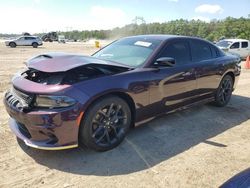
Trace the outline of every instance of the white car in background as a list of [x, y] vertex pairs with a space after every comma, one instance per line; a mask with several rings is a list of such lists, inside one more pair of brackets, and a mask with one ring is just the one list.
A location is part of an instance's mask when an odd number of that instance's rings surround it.
[[225, 39], [216, 43], [216, 44], [218, 47], [226, 52], [239, 55], [242, 59], [244, 59], [248, 56], [250, 56], [250, 42], [249, 40], [241, 39]]
[[33, 46], [33, 48], [37, 48], [39, 46], [43, 44], [41, 38], [40, 38], [36, 36], [22, 36], [16, 39], [10, 40], [5, 41], [6, 46], [9, 46], [13, 48], [17, 46]]

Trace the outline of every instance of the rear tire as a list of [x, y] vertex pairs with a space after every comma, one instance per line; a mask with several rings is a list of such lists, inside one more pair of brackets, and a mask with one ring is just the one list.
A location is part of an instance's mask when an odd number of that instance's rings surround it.
[[34, 42], [36, 43], [32, 43], [33, 48], [37, 48], [38, 47], [38, 43]]
[[12, 48], [15, 48], [16, 47], [16, 43], [14, 42], [10, 42], [9, 46]]
[[84, 115], [84, 118], [81, 123], [79, 137], [80, 143], [91, 149], [98, 151], [106, 151], [114, 148], [120, 144], [124, 139], [129, 129], [131, 122], [131, 111], [127, 103], [122, 99], [116, 96], [109, 96], [95, 102], [87, 111]]
[[215, 105], [219, 107], [222, 107], [227, 105], [230, 100], [232, 94], [233, 88], [233, 78], [229, 75], [225, 75], [227, 76], [224, 76], [215, 94]]

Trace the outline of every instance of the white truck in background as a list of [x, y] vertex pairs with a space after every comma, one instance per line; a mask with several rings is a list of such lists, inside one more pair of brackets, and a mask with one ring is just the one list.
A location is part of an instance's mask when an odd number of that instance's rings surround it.
[[66, 40], [64, 35], [58, 35], [58, 42], [61, 43], [66, 43]]
[[237, 54], [238, 55], [243, 59], [247, 58], [247, 56], [250, 56], [250, 42], [249, 40], [241, 39], [223, 39], [216, 43], [216, 44], [218, 47], [226, 52], [228, 52], [233, 54]]

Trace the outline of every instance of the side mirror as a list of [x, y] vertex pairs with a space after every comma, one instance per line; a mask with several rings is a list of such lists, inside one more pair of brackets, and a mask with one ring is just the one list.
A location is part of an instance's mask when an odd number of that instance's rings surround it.
[[175, 59], [171, 57], [160, 57], [162, 58], [158, 58], [154, 64], [155, 66], [159, 66], [172, 67], [175, 65]]

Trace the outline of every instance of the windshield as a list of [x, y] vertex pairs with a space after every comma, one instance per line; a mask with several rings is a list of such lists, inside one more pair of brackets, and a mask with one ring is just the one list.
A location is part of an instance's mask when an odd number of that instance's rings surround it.
[[159, 45], [162, 41], [161, 40], [142, 38], [144, 37], [137, 37], [135, 38], [127, 38], [119, 40], [113, 43], [102, 49], [93, 55], [93, 56], [98, 58], [101, 59], [114, 61], [118, 63], [119, 63], [133, 67], [136, 67], [143, 64], [146, 60]]
[[223, 40], [221, 41], [220, 41], [217, 43], [216, 44], [217, 46], [227, 48], [233, 43], [231, 41], [227, 41]]

